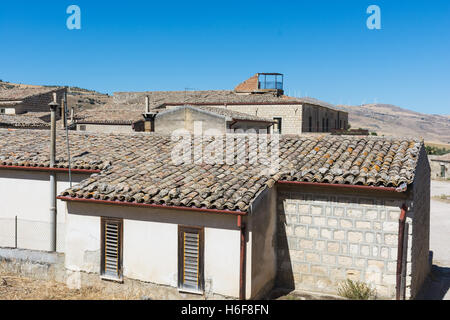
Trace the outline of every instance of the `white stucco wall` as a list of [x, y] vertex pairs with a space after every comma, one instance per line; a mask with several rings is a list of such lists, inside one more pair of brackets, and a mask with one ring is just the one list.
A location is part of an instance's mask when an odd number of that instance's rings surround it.
[[[130, 133], [134, 132], [134, 131], [131, 124], [124, 125], [112, 124], [77, 124], [76, 126], [76, 130], [79, 131], [93, 132], [112, 133]], [[86, 130], [80, 130], [80, 126], [85, 126]]]
[[15, 108], [7, 107], [3, 107], [0, 103], [0, 109], [4, 109], [4, 114], [12, 115], [16, 113], [15, 110]]
[[[20, 170], [10, 170], [0, 169], [0, 247], [15, 247], [15, 218], [17, 215], [17, 243], [19, 248], [46, 251], [50, 250], [50, 191], [49, 172], [28, 171]], [[64, 202], [57, 200], [57, 221], [58, 225], [57, 242], [57, 248], [58, 252], [64, 252], [64, 243], [63, 239], [65, 231], [65, 225], [66, 215]], [[68, 173], [57, 173], [57, 194], [69, 187]], [[73, 182], [76, 183], [90, 176], [85, 174], [81, 175], [77, 174], [72, 174]]]
[[134, 279], [173, 287], [177, 287], [178, 263], [178, 226], [204, 226], [204, 267], [205, 289], [216, 294], [235, 297], [239, 296], [240, 233], [237, 227], [237, 217], [228, 215], [164, 209], [129, 207], [114, 205], [68, 202], [67, 207], [68, 212], [66, 233], [66, 268], [70, 271], [82, 271], [92, 273], [100, 273], [100, 217], [108, 217], [123, 218], [123, 273], [126, 278]]

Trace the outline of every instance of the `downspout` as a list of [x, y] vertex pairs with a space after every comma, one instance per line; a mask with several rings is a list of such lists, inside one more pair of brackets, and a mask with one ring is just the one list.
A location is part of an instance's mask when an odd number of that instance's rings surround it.
[[397, 263], [396, 278], [396, 300], [405, 300], [405, 284], [402, 280], [404, 265], [404, 251], [405, 229], [406, 215], [407, 211], [407, 207], [404, 203], [401, 208], [401, 213], [399, 219], [398, 243]]
[[239, 294], [239, 299], [241, 300], [245, 300], [246, 296], [246, 291], [245, 293], [246, 285], [246, 244], [245, 233], [246, 231], [245, 224], [242, 220], [242, 216], [238, 216], [237, 219], [237, 224], [240, 229], [240, 271]]
[[[50, 171], [50, 242], [50, 251], [56, 252], [57, 213], [56, 196], [56, 171]], [[58, 105], [56, 101], [56, 92], [53, 96], [53, 102], [49, 103], [51, 114], [50, 156], [50, 168], [55, 167], [56, 143], [56, 112]]]

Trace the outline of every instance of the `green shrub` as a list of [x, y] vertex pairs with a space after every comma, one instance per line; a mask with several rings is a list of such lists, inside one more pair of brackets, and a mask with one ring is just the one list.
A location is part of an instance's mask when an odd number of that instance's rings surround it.
[[358, 281], [353, 281], [349, 279], [339, 285], [338, 290], [338, 294], [343, 297], [353, 300], [369, 300], [376, 299], [376, 290], [372, 288], [365, 283]]

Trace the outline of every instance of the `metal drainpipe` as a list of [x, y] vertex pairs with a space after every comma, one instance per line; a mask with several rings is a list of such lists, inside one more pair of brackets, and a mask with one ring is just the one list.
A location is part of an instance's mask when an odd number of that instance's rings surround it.
[[242, 220], [242, 216], [238, 216], [237, 220], [237, 224], [240, 229], [240, 272], [239, 295], [239, 299], [241, 300], [245, 300], [246, 298], [246, 263], [246, 249], [245, 234], [246, 230], [245, 228], [245, 224]]
[[405, 229], [406, 215], [407, 211], [407, 207], [404, 203], [401, 208], [401, 213], [399, 219], [398, 243], [397, 263], [396, 278], [396, 300], [404, 300], [405, 296], [405, 287], [402, 281], [402, 277], [404, 266], [403, 260], [404, 256], [404, 251]]
[[[51, 237], [50, 250], [56, 253], [56, 243], [57, 221], [57, 216], [56, 193], [56, 172], [52, 171], [50, 173], [50, 222], [51, 226], [50, 229]], [[56, 112], [58, 105], [57, 103], [56, 92], [53, 97], [53, 101], [49, 104], [51, 113], [51, 126], [50, 149], [50, 166], [51, 168], [55, 166], [56, 142]]]

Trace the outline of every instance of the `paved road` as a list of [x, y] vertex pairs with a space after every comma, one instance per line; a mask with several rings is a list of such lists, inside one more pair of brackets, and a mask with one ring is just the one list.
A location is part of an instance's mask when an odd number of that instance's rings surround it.
[[[450, 300], [450, 203], [437, 200], [431, 198], [430, 219], [430, 249], [433, 253], [433, 263], [432, 274], [426, 287], [423, 298], [426, 299], [439, 299]], [[450, 182], [442, 181], [436, 181], [432, 180], [431, 185], [431, 196], [439, 196], [443, 194], [450, 195]]]

